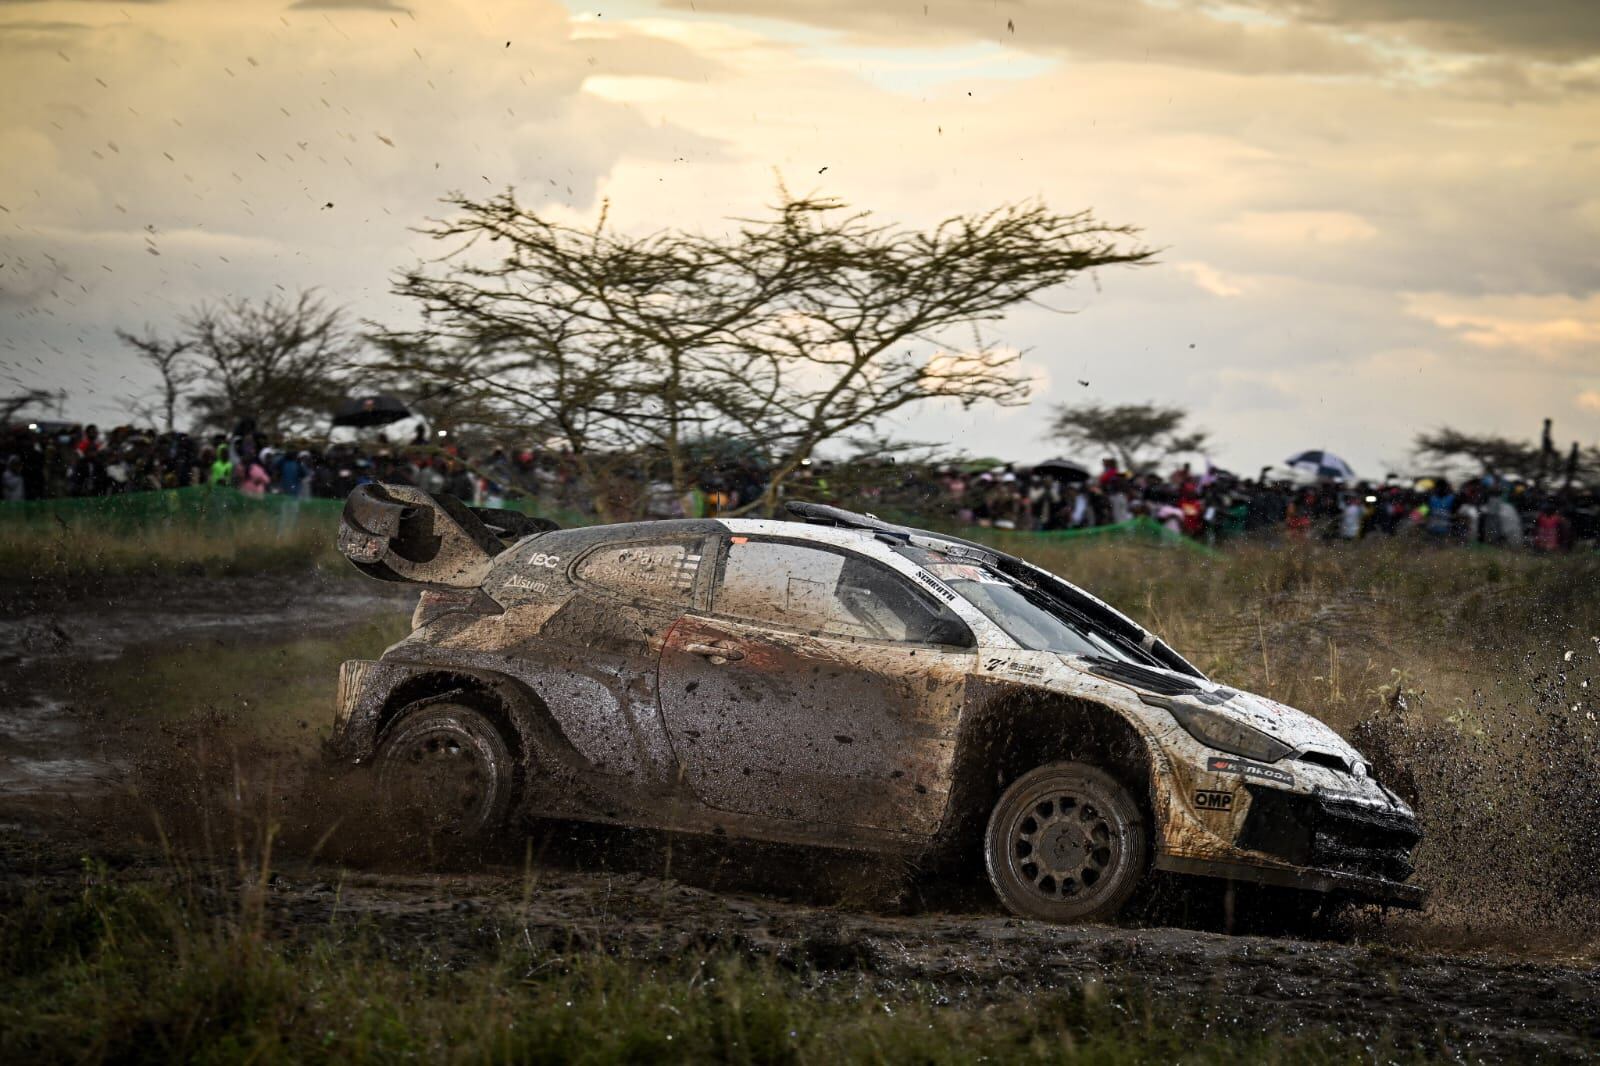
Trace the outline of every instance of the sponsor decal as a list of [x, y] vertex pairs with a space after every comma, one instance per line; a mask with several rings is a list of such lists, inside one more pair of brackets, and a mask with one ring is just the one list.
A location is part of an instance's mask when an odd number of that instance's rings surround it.
[[1277, 768], [1230, 757], [1214, 756], [1207, 759], [1206, 768], [1214, 772], [1225, 773], [1237, 773], [1247, 777], [1260, 779], [1286, 785], [1292, 785], [1294, 781], [1293, 775]]
[[1324, 797], [1336, 800], [1351, 801], [1371, 805], [1381, 804], [1385, 801], [1373, 796], [1345, 790], [1317, 786], [1312, 790], [1320, 797]]
[[1194, 797], [1194, 806], [1198, 809], [1202, 810], [1228, 812], [1232, 810], [1234, 797], [1232, 792], [1213, 790], [1196, 790]]
[[1030, 680], [1038, 680], [1043, 678], [1045, 674], [1044, 667], [1034, 664], [1021, 662], [1001, 657], [992, 657], [985, 660], [983, 667], [985, 671], [995, 673], [1004, 673]]
[[681, 558], [677, 566], [674, 579], [674, 587], [680, 591], [689, 591], [692, 587], [702, 556], [698, 554], [687, 554]]
[[[526, 566], [531, 567], [553, 569], [557, 568], [560, 562], [560, 556], [537, 553], [524, 562]], [[510, 576], [505, 583], [504, 588], [530, 590], [536, 587], [533, 581], [523, 573], [515, 573]]]
[[956, 593], [942, 582], [932, 575], [919, 568], [915, 573], [917, 580], [947, 602], [953, 602], [957, 597]]

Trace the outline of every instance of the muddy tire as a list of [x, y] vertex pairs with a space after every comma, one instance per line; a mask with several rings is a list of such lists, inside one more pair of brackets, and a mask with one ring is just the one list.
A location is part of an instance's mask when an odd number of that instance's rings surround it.
[[431, 843], [476, 843], [490, 838], [505, 826], [512, 803], [516, 775], [510, 747], [493, 721], [481, 711], [463, 704], [437, 703], [402, 712], [382, 734], [375, 759], [380, 795], [402, 829], [420, 834]]
[[1139, 806], [1128, 790], [1104, 771], [1082, 763], [1066, 762], [1044, 765], [1024, 775], [1007, 788], [992, 811], [985, 835], [985, 860], [989, 878], [1002, 904], [1015, 915], [1053, 922], [1085, 922], [1111, 919], [1126, 903], [1144, 877], [1148, 856], [1146, 830]]

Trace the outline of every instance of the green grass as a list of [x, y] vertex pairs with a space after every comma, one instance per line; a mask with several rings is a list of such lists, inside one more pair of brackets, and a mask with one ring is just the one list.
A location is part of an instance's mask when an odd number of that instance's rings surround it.
[[226, 576], [318, 568], [355, 573], [336, 551], [337, 516], [319, 512], [303, 514], [294, 520], [263, 514], [244, 515], [225, 522], [177, 521], [144, 525], [104, 527], [83, 519], [59, 522], [0, 520], [0, 577], [23, 578], [38, 582], [57, 582], [99, 577], [137, 575], [168, 576], [181, 575]]
[[638, 959], [528, 944], [504, 948], [480, 963], [445, 965], [429, 953], [401, 951], [364, 929], [334, 926], [287, 941], [267, 934], [261, 897], [246, 891], [216, 913], [210, 894], [191, 881], [160, 887], [120, 886], [105, 870], [86, 865], [83, 887], [73, 900], [26, 899], [0, 913], [0, 1057], [8, 1061], [275, 1063], [281, 1062], [872, 1063], [965, 1063], [974, 1061], [1119, 1064], [1156, 1061], [1197, 1063], [1405, 1061], [1384, 1046], [1314, 1029], [1284, 1034], [1252, 1022], [1231, 1021], [1227, 998], [1186, 1015], [1158, 1009], [1138, 989], [1114, 991], [1092, 982], [988, 1005], [966, 1005], [935, 986], [877, 987], [867, 973], [824, 973], [711, 948]]

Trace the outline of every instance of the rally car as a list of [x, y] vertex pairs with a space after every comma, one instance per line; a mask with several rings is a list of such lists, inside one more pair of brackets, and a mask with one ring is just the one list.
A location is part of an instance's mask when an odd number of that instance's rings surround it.
[[1304, 889], [1341, 898], [1417, 907], [1424, 891], [1407, 882], [1419, 834], [1412, 809], [1373, 777], [1364, 757], [1314, 716], [1210, 680], [1150, 631], [1056, 575], [986, 546], [819, 504], [788, 503], [789, 520], [735, 518], [636, 522], [568, 529], [400, 486], [365, 485], [348, 498], [339, 540], [343, 553], [369, 576], [423, 586], [410, 634], [375, 659], [342, 664], [333, 751], [367, 768], [407, 812], [465, 840], [506, 831], [525, 818], [572, 819], [892, 854], [921, 862], [983, 862], [999, 900], [1015, 914], [1052, 921], [1104, 920], [1122, 908], [1151, 870]]

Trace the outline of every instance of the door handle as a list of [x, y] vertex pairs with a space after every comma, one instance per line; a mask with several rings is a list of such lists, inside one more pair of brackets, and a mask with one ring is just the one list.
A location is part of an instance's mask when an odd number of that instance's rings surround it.
[[724, 646], [714, 643], [691, 642], [684, 643], [683, 650], [691, 654], [703, 656], [716, 665], [720, 665], [726, 662], [741, 660], [745, 657], [744, 652], [737, 648]]

